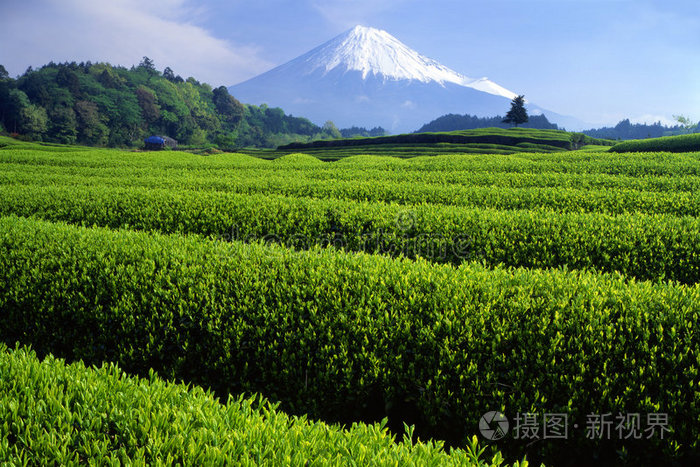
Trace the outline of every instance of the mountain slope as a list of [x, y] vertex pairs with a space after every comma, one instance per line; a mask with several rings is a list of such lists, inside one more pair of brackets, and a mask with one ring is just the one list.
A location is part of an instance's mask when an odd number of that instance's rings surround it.
[[[515, 93], [486, 78], [474, 79], [458, 73], [411, 49], [385, 31], [361, 26], [356, 27], [299, 57], [252, 79], [229, 88], [230, 92], [243, 102], [278, 106], [295, 115], [302, 115], [317, 123], [332, 120], [339, 126], [359, 125], [368, 127], [381, 126], [395, 133], [412, 131], [429, 121], [447, 113], [466, 113], [482, 116], [491, 116], [505, 113]], [[543, 110], [531, 104], [528, 109], [536, 114]]]

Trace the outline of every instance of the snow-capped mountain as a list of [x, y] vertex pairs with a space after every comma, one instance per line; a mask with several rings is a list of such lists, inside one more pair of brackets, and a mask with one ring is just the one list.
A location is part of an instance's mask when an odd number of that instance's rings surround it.
[[[379, 125], [393, 133], [413, 131], [425, 123], [447, 113], [469, 114], [481, 116], [503, 115], [509, 108], [509, 101], [517, 94], [486, 78], [472, 79], [416, 52], [385, 31], [362, 26], [357, 26], [303, 55], [254, 78], [229, 88], [230, 93], [242, 102], [280, 107], [287, 113], [308, 118], [319, 125], [330, 119], [339, 127], [362, 126], [369, 128]], [[542, 109], [530, 104], [529, 109], [532, 114], [542, 113]], [[557, 115], [544, 111], [548, 117]]]
[[516, 94], [484, 78], [476, 80], [466, 77], [411, 49], [385, 31], [361, 26], [356, 27], [292, 62], [301, 65], [298, 70], [306, 74], [319, 70], [325, 74], [337, 68], [346, 71], [360, 71], [363, 80], [372, 75], [387, 80], [415, 80], [423, 83], [434, 82], [441, 84], [452, 83], [474, 88], [482, 91], [512, 99]]

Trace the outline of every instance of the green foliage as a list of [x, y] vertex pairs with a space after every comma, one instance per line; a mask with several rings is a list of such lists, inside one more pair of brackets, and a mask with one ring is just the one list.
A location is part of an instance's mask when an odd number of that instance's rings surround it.
[[693, 134], [655, 138], [640, 140], [635, 140], [627, 141], [617, 144], [610, 149], [610, 151], [621, 153], [634, 152], [658, 152], [662, 151], [675, 152], [696, 152], [700, 151], [700, 133]]
[[516, 127], [520, 124], [528, 122], [529, 118], [525, 106], [525, 101], [523, 95], [519, 95], [512, 99], [511, 106], [510, 110], [506, 114], [505, 118], [503, 119], [503, 123], [513, 123]]
[[108, 141], [109, 129], [101, 120], [97, 104], [89, 101], [78, 101], [75, 105], [75, 111], [78, 122], [79, 133], [78, 136], [79, 140], [92, 145], [105, 146]]
[[[153, 368], [165, 376], [210, 388], [225, 401], [229, 394], [258, 393], [280, 403], [285, 411], [331, 422], [377, 421], [387, 417], [386, 427], [406, 440], [435, 438], [463, 448], [467, 460], [483, 450], [472, 442], [482, 413], [501, 409], [514, 422], [515, 413], [568, 413], [570, 439], [530, 442], [509, 437], [495, 444], [510, 459], [527, 458], [563, 466], [570, 463], [694, 465], [699, 462], [700, 340], [696, 327], [700, 316], [698, 154], [648, 153], [624, 154], [575, 151], [505, 155], [446, 155], [405, 159], [364, 155], [327, 163], [300, 152], [270, 161], [239, 154], [136, 153], [24, 142], [0, 136], [0, 321], [0, 340], [32, 344], [39, 354], [51, 353], [88, 363], [116, 362], [126, 370], [146, 377]], [[77, 461], [89, 462], [105, 441], [106, 451], [151, 456], [162, 438], [177, 452], [205, 442], [190, 432], [180, 437], [168, 430], [144, 443], [144, 429], [124, 423], [113, 450], [106, 437], [92, 443], [86, 422], [69, 431], [64, 410], [56, 421], [14, 411], [12, 402], [0, 404], [1, 457], [31, 455], [17, 435], [37, 417], [33, 447], [50, 446], [41, 452], [71, 452], [89, 445], [90, 451]], [[588, 414], [668, 413], [670, 431], [665, 439], [587, 439], [584, 432]], [[405, 247], [430, 234], [477, 257], [434, 257]], [[71, 414], [106, 413], [115, 402], [75, 404], [65, 397]], [[170, 409], [129, 402], [138, 410], [138, 427]], [[316, 432], [299, 432], [284, 418], [302, 457]], [[381, 252], [361, 242], [375, 232], [391, 246]], [[229, 434], [231, 427], [208, 411], [204, 418], [213, 420]], [[323, 249], [317, 238], [347, 241]], [[16, 215], [71, 222], [80, 226], [23, 218]], [[0, 392], [0, 396], [32, 385], [22, 383]], [[28, 463], [52, 463], [48, 453]], [[129, 391], [111, 382], [120, 398]], [[285, 430], [271, 434], [286, 443]], [[185, 426], [169, 415], [174, 430]], [[38, 391], [37, 401], [52, 399]]]
[[[667, 279], [692, 284], [700, 279], [700, 223], [697, 219], [655, 214], [628, 214], [613, 216], [596, 213], [560, 213], [532, 207], [528, 210], [461, 209], [450, 206], [419, 205], [407, 206], [337, 200], [296, 199], [277, 195], [257, 195], [194, 191], [133, 188], [81, 187], [69, 185], [63, 187], [47, 186], [0, 186], [0, 213], [36, 217], [85, 225], [116, 227], [124, 226], [151, 231], [194, 234], [225, 239], [264, 239], [299, 249], [307, 249], [315, 245], [336, 245], [350, 251], [360, 251], [413, 258], [422, 257], [435, 262], [458, 264], [469, 261], [480, 261], [486, 264], [536, 268], [563, 267], [611, 272], [616, 271], [638, 279]], [[274, 164], [298, 169], [323, 163], [308, 155], [291, 155], [275, 160]], [[554, 205], [563, 198], [551, 198]]]
[[[504, 128], [510, 127], [510, 125], [503, 123], [503, 116], [487, 117], [481, 117], [469, 115], [446, 114], [422, 126], [416, 133], [427, 132], [433, 132], [456, 131], [469, 129], [499, 127]], [[528, 122], [523, 124], [523, 128], [548, 129], [558, 129], [557, 124], [549, 122], [545, 115], [541, 115], [529, 116]]]
[[363, 137], [369, 137], [384, 136], [389, 133], [381, 127], [375, 127], [369, 130], [363, 127], [358, 127], [354, 126], [352, 127], [340, 130], [342, 138]]
[[611, 140], [622, 140], [637, 139], [654, 138], [676, 134], [682, 131], [682, 127], [678, 125], [672, 126], [665, 126], [660, 121], [652, 124], [642, 123], [631, 123], [629, 119], [623, 119], [619, 123], [613, 127], [604, 127], [596, 129], [585, 130], [584, 134], [597, 138], [603, 138]]
[[213, 90], [213, 99], [216, 110], [235, 126], [237, 126], [243, 118], [245, 110], [242, 104], [229, 94], [227, 89], [223, 86], [222, 86]]
[[181, 144], [202, 146], [218, 144], [228, 148], [240, 146], [259, 146], [266, 147], [301, 140], [305, 141], [322, 133], [322, 129], [307, 120], [288, 116], [280, 109], [271, 109], [248, 106], [250, 110], [230, 95], [225, 87], [215, 89], [192, 78], [185, 81], [169, 68], [162, 74], [156, 69], [152, 60], [145, 56], [140, 65], [129, 70], [103, 63], [80, 63], [49, 64], [38, 70], [27, 73], [17, 80], [8, 77], [0, 78], [0, 123], [10, 131], [23, 134], [26, 138], [70, 144], [77, 143], [100, 146], [143, 146], [143, 137], [154, 134], [163, 134], [177, 139]]
[[141, 62], [139, 63], [138, 67], [144, 70], [149, 74], [154, 75], [158, 73], [155, 67], [153, 60], [145, 56], [144, 56]]
[[[9, 131], [17, 133], [24, 130], [23, 126], [25, 119], [22, 112], [31, 105], [25, 92], [5, 85], [2, 97], [4, 101], [0, 103], [3, 109], [4, 125]], [[46, 125], [45, 121], [42, 131], [45, 131]]]
[[[81, 363], [68, 365], [50, 355], [41, 362], [32, 351], [22, 347], [10, 352], [0, 344], [0, 433], [4, 441], [0, 446], [0, 458], [12, 464], [65, 464], [80, 463], [108, 464], [259, 465], [347, 464], [466, 465], [482, 467], [503, 465], [498, 454], [490, 462], [482, 458], [485, 448], [470, 444], [468, 451], [454, 450], [448, 455], [439, 443], [395, 442], [383, 424], [357, 424], [346, 430], [298, 417], [290, 417], [261, 397], [229, 397], [226, 404], [220, 403], [210, 394], [197, 387], [164, 382], [152, 371], [143, 379], [128, 376], [115, 364], [105, 364], [97, 368], [87, 368]], [[527, 461], [513, 465], [527, 466]]]
[[673, 118], [682, 126], [685, 131], [689, 133], [698, 128], [698, 122], [693, 122], [690, 118], [683, 115], [674, 115]]
[[329, 120], [330, 121], [326, 121], [322, 128], [322, 132], [330, 139], [338, 139], [343, 137], [340, 132], [333, 122]]
[[77, 121], [75, 111], [70, 107], [56, 107], [53, 111], [50, 117], [50, 121], [49, 140], [63, 144], [75, 144], [77, 137]]
[[149, 123], [155, 122], [160, 116], [160, 108], [157, 103], [157, 99], [154, 91], [142, 85], [136, 89], [136, 95], [142, 111], [143, 118]]
[[30, 104], [26, 107], [22, 107], [19, 113], [19, 128], [22, 133], [34, 139], [41, 140], [43, 134], [47, 131], [48, 125], [48, 118], [45, 110], [41, 107]]
[[323, 133], [322, 129], [305, 118], [287, 116], [281, 108], [270, 108], [264, 104], [260, 106], [246, 105], [244, 119], [239, 130], [238, 147], [255, 147], [274, 148], [281, 145], [300, 141], [305, 142], [324, 137], [329, 137], [328, 133]]
[[[9, 217], [0, 220], [0, 307], [3, 311], [0, 334], [5, 341], [30, 343], [40, 352], [53, 352], [73, 360], [118, 362], [126, 371], [147, 374], [152, 367], [168, 378], [180, 378], [215, 389], [218, 394], [258, 392], [282, 403], [283, 409], [331, 421], [376, 420], [387, 416], [392, 427], [409, 417], [415, 420], [416, 433], [461, 444], [475, 431], [480, 415], [492, 409], [510, 413], [540, 411], [567, 413], [582, 426], [588, 413], [668, 413], [676, 449], [666, 440], [590, 440], [580, 435], [569, 440], [542, 441], [527, 457], [542, 457], [558, 465], [563, 459], [613, 459], [623, 446], [632, 460], [677, 458], [687, 463], [697, 459], [700, 339], [695, 324], [700, 318], [700, 288], [630, 281], [621, 276], [558, 271], [490, 269], [474, 264], [454, 268], [421, 261], [399, 261], [381, 256], [341, 254], [330, 249], [296, 253], [284, 248], [204, 241], [200, 239], [81, 228]], [[527, 448], [522, 441], [507, 439], [498, 447], [520, 457]]]
[[[470, 152], [474, 149], [482, 148], [491, 149], [486, 145], [491, 145], [495, 149], [504, 149], [514, 152], [522, 151], [521, 144], [532, 144], [534, 149], [540, 152], [546, 152], [575, 149], [585, 144], [607, 144], [603, 141], [595, 140], [580, 133], [570, 133], [558, 130], [516, 129], [487, 128], [481, 129], [446, 132], [405, 134], [370, 138], [356, 138], [314, 141], [310, 143], [294, 143], [279, 147], [280, 150], [318, 149], [340, 151], [354, 150], [358, 148], [365, 153], [380, 151], [392, 154], [403, 150], [415, 154], [417, 148], [424, 144], [429, 153]], [[342, 152], [338, 152], [335, 157], [342, 157]], [[446, 147], [439, 147], [444, 143]]]

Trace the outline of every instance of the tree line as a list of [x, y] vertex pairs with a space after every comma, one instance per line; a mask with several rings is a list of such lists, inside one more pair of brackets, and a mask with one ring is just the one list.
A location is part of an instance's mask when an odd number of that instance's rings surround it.
[[[510, 122], [504, 122], [504, 116], [484, 117], [479, 117], [475, 115], [470, 115], [446, 114], [422, 126], [416, 133], [425, 132], [455, 131], [472, 129], [496, 127], [501, 128], [509, 128], [513, 126]], [[555, 123], [550, 123], [545, 115], [530, 115], [527, 122], [521, 124], [520, 127], [524, 128], [543, 129], [559, 129]]]
[[652, 124], [642, 123], [632, 124], [629, 119], [624, 119], [613, 127], [604, 127], [596, 129], [585, 130], [583, 133], [594, 138], [622, 140], [654, 138], [689, 133], [697, 130], [697, 125], [683, 125], [683, 124], [668, 126], [658, 122]]
[[150, 58], [144, 57], [140, 64], [130, 68], [90, 62], [50, 63], [36, 70], [31, 68], [15, 79], [11, 78], [4, 67], [0, 64], [0, 130], [27, 139], [68, 144], [83, 144], [95, 146], [126, 147], [142, 146], [144, 137], [154, 134], [170, 136], [183, 145], [227, 148], [246, 147], [273, 147], [295, 141], [337, 138], [344, 135], [363, 136], [370, 132], [385, 133], [381, 128], [369, 130], [355, 127], [340, 131], [330, 120], [320, 127], [307, 119], [284, 114], [283, 109], [243, 104], [229, 94], [225, 86], [214, 88], [191, 77], [184, 79], [167, 66], [161, 73]]
[[[557, 125], [549, 122], [545, 115], [528, 116], [523, 95], [519, 95], [511, 101], [511, 108], [507, 113], [505, 119], [499, 116], [493, 117], [481, 117], [468, 115], [446, 114], [419, 128], [415, 133], [428, 132], [454, 131], [493, 127], [508, 128], [514, 123], [517, 127], [520, 123], [523, 128], [546, 129], [559, 129]], [[684, 115], [673, 115], [678, 125], [668, 126], [658, 122], [651, 124], [632, 124], [629, 119], [622, 120], [614, 127], [605, 127], [583, 131], [582, 133], [593, 138], [617, 140], [644, 139], [700, 132], [700, 125]]]

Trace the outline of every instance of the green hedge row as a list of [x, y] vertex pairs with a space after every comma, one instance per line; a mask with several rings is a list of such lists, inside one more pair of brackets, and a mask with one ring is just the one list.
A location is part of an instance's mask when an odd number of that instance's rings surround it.
[[[414, 443], [406, 439], [398, 444], [382, 424], [369, 425], [357, 424], [346, 430], [301, 418], [288, 416], [264, 399], [257, 397], [231, 397], [225, 405], [198, 387], [165, 382], [152, 372], [144, 379], [128, 376], [115, 364], [105, 364], [98, 368], [88, 368], [81, 362], [68, 365], [50, 355], [41, 362], [34, 352], [25, 348], [10, 351], [0, 343], [0, 459], [14, 465], [63, 465], [78, 464], [111, 465], [361, 465], [454, 465], [486, 467], [502, 465], [502, 457], [497, 453], [490, 462], [479, 458], [481, 449], [474, 438], [467, 451], [453, 450], [448, 456], [439, 443]], [[514, 465], [527, 467], [527, 460]]]
[[[359, 178], [371, 167], [375, 169], [383, 168], [402, 173], [421, 171], [427, 174], [443, 172], [450, 174], [455, 172], [476, 173], [517, 173], [532, 174], [557, 173], [587, 175], [603, 174], [638, 177], [667, 175], [665, 176], [700, 175], [697, 153], [681, 154], [662, 152], [627, 154], [579, 152], [560, 152], [547, 154], [537, 154], [525, 153], [496, 156], [490, 155], [454, 154], [406, 159], [372, 156], [354, 156], [334, 163], [317, 165], [318, 169], [335, 173], [342, 169], [362, 168]], [[28, 149], [0, 148], [0, 149], [0, 163], [75, 169], [119, 169], [135, 173], [152, 171], [165, 172], [169, 175], [177, 175], [181, 172], [217, 173], [221, 175], [242, 170], [258, 169], [265, 170], [284, 170], [290, 167], [278, 165], [286, 156], [271, 161], [239, 154], [221, 154], [204, 157], [180, 152], [160, 153], [140, 153], [84, 148], [79, 151], [60, 152], [60, 148]]]
[[417, 426], [415, 432], [461, 445], [474, 433], [481, 415], [497, 409], [514, 419], [516, 413], [568, 413], [572, 424], [585, 427], [587, 413], [667, 413], [670, 431], [665, 439], [588, 439], [579, 429], [567, 440], [500, 440], [501, 452], [561, 464], [567, 461], [699, 462], [700, 416], [700, 288], [629, 281], [622, 277], [573, 272], [489, 269], [477, 265], [447, 266], [361, 254], [343, 254], [330, 249], [296, 253], [281, 247], [210, 242], [196, 238], [81, 228], [11, 217], [0, 219], [0, 336], [7, 342], [30, 343], [39, 351], [92, 362], [115, 361], [128, 371], [146, 374], [152, 367], [168, 378], [180, 378], [215, 389], [219, 394], [257, 392], [282, 403], [283, 409], [331, 421], [374, 420], [389, 417], [389, 426], [399, 430], [403, 421]]
[[411, 147], [415, 145], [448, 143], [455, 144], [486, 144], [512, 146], [524, 143], [547, 146], [569, 150], [578, 148], [581, 144], [609, 144], [604, 140], [599, 140], [588, 137], [580, 133], [569, 133], [562, 131], [547, 131], [526, 129], [514, 131], [496, 128], [488, 128], [486, 129], [446, 132], [427, 132], [375, 137], [326, 140], [319, 140], [308, 143], [292, 143], [280, 146], [279, 150], [292, 150], [316, 148], [333, 149], [360, 146], [370, 147], [388, 145], [407, 145]]
[[0, 184], [85, 185], [133, 186], [221, 191], [247, 193], [273, 193], [307, 197], [331, 197], [373, 201], [393, 201], [406, 204], [425, 203], [508, 209], [520, 209], [538, 206], [561, 210], [582, 210], [596, 212], [619, 213], [630, 211], [698, 215], [700, 177], [691, 174], [698, 172], [698, 160], [690, 155], [654, 154], [650, 155], [568, 154], [564, 157], [519, 155], [486, 159], [476, 156], [435, 157], [408, 162], [391, 158], [361, 157], [335, 164], [323, 164], [308, 156], [315, 164], [298, 161], [300, 155], [287, 156], [271, 162], [238, 155], [227, 155], [207, 158], [179, 155], [171, 160], [156, 156], [150, 159], [141, 154], [98, 151], [72, 155], [35, 152], [24, 156], [17, 151], [0, 152]]
[[353, 193], [348, 182], [354, 182], [361, 186], [371, 182], [382, 195], [391, 190], [409, 193], [416, 189], [427, 202], [448, 203], [440, 197], [434, 199], [428, 190], [452, 189], [451, 194], [459, 194], [453, 190], [477, 188], [535, 189], [546, 188], [577, 189], [595, 192], [600, 190], [635, 191], [640, 193], [693, 192], [700, 190], [700, 177], [689, 175], [670, 175], [638, 176], [550, 172], [536, 173], [508, 172], [476, 172], [461, 170], [448, 171], [438, 170], [433, 171], [373, 164], [377, 156], [356, 159], [357, 164], [324, 164], [304, 167], [303, 173], [292, 169], [302, 168], [295, 165], [285, 167], [280, 162], [265, 168], [256, 167], [207, 170], [205, 165], [201, 170], [177, 171], [159, 171], [157, 167], [133, 168], [93, 168], [14, 164], [4, 164], [0, 173], [0, 184], [51, 184], [127, 186], [150, 188], [182, 188], [212, 191], [281, 193], [287, 190], [295, 190], [303, 195], [307, 192], [326, 190], [329, 196], [333, 196], [335, 186], [339, 184], [342, 191]]
[[[606, 187], [583, 189], [577, 186], [513, 187], [496, 183], [497, 177], [491, 181], [493, 186], [466, 186], [453, 181], [442, 184], [428, 184], [406, 180], [348, 179], [316, 180], [310, 172], [305, 177], [286, 174], [246, 173], [245, 178], [201, 176], [188, 178], [166, 175], [138, 177], [125, 173], [120, 176], [48, 175], [37, 174], [20, 170], [15, 174], [2, 174], [4, 191], [11, 190], [10, 186], [26, 185], [80, 187], [84, 186], [122, 188], [127, 187], [207, 191], [249, 194], [275, 194], [304, 198], [332, 198], [357, 201], [392, 202], [403, 204], [433, 204], [477, 208], [506, 209], [530, 209], [545, 208], [562, 212], [597, 212], [611, 214], [638, 212], [661, 214], [700, 216], [700, 195], [694, 192], [669, 190], [658, 192]], [[356, 172], [351, 177], [360, 177]]]
[[457, 209], [447, 206], [422, 205], [410, 207], [378, 203], [189, 191], [70, 187], [0, 186], [0, 215], [12, 214], [86, 225], [211, 236], [221, 239], [246, 241], [263, 240], [305, 250], [315, 245], [331, 245], [351, 251], [360, 251], [412, 258], [423, 257], [433, 262], [459, 264], [466, 261], [482, 261], [487, 264], [539, 268], [562, 267], [610, 272], [617, 271], [627, 276], [647, 280], [666, 279], [691, 284], [700, 281], [700, 218], [634, 214], [614, 216], [591, 213], [559, 213], [539, 210], [521, 211], [500, 211], [485, 209]]
[[677, 152], [700, 152], [700, 132], [694, 134], [684, 135], [645, 139], [641, 140], [632, 140], [619, 143], [612, 147], [610, 151], [619, 153], [636, 152], [656, 152], [660, 151]]
[[273, 159], [294, 152], [301, 151], [323, 161], [337, 161], [346, 158], [366, 154], [379, 155], [407, 159], [424, 156], [431, 157], [452, 154], [472, 154], [507, 155], [519, 153], [548, 153], [567, 150], [561, 147], [553, 146], [544, 144], [520, 143], [514, 145], [502, 144], [473, 143], [469, 144], [461, 143], [433, 143], [431, 144], [388, 144], [358, 145], [335, 147], [325, 147], [281, 148], [271, 153], [257, 153], [253, 151], [245, 151], [245, 153]]

